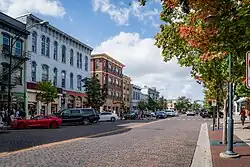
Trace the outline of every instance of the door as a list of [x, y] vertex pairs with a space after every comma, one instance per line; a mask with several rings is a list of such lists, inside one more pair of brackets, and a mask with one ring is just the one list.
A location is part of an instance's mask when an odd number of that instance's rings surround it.
[[63, 110], [61, 114], [61, 116], [63, 123], [67, 123], [71, 122], [70, 115], [70, 110], [68, 109], [64, 110]]
[[106, 121], [107, 119], [107, 113], [101, 113], [100, 116], [100, 121]]
[[70, 113], [71, 117], [70, 115], [70, 121], [73, 122], [80, 122], [82, 117], [82, 115], [80, 111], [80, 109], [72, 109], [70, 110], [71, 114]]

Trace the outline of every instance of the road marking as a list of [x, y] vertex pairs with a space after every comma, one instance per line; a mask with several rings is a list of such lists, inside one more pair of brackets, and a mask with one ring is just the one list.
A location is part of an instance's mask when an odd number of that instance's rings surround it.
[[140, 127], [151, 124], [161, 122], [167, 120], [165, 119], [161, 120], [159, 120], [146, 123], [139, 123], [135, 125], [133, 125], [119, 129], [106, 132], [100, 133], [95, 134], [77, 138], [71, 139], [55, 142], [40, 145], [15, 151], [5, 152], [0, 153], [0, 158], [10, 155], [21, 153], [28, 151], [36, 150], [39, 149], [43, 149], [47, 148], [64, 144], [69, 143], [75, 142], [77, 141], [84, 140], [95, 137], [105, 135], [111, 134], [115, 132], [119, 132], [129, 128], [131, 128], [131, 129]]
[[192, 162], [191, 167], [212, 167], [212, 163], [211, 152], [209, 140], [208, 131], [207, 123], [203, 123], [201, 126], [201, 127], [198, 140], [197, 143], [196, 149], [194, 154]]

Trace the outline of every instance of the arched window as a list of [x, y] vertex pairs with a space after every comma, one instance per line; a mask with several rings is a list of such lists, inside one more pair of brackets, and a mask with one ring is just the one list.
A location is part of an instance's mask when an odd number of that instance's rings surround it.
[[66, 63], [66, 48], [63, 44], [62, 49], [62, 63]]
[[45, 37], [46, 36], [42, 35], [41, 40], [41, 55], [45, 55]]
[[31, 64], [31, 78], [33, 82], [36, 82], [36, 67], [37, 65], [35, 61], [34, 60]]
[[46, 41], [46, 56], [49, 57], [50, 57], [50, 40], [47, 36]]
[[73, 73], [70, 73], [70, 89], [73, 89], [74, 88], [73, 83], [74, 85], [73, 78], [74, 80], [73, 76], [74, 78]]
[[57, 41], [54, 41], [54, 51], [53, 56], [54, 60], [58, 60], [58, 45]]
[[49, 79], [49, 66], [45, 64], [43, 65], [42, 66], [42, 81], [48, 81]]
[[70, 51], [70, 65], [73, 66], [74, 62], [73, 64], [74, 58], [73, 59], [74, 56], [74, 52], [72, 48]]
[[35, 31], [33, 31], [32, 36], [32, 52], [36, 52], [35, 53], [37, 52], [37, 32]]
[[61, 74], [61, 80], [62, 78], [61, 82], [61, 86], [62, 88], [66, 88], [66, 71], [63, 70]]
[[54, 73], [53, 76], [54, 74], [53, 79], [53, 85], [56, 86], [57, 86], [57, 75], [58, 71], [57, 68], [54, 68], [53, 73]]
[[85, 56], [85, 71], [88, 71], [88, 63], [89, 59], [88, 61], [88, 56]]
[[77, 88], [80, 92], [82, 89], [82, 76], [81, 75], [77, 75]]

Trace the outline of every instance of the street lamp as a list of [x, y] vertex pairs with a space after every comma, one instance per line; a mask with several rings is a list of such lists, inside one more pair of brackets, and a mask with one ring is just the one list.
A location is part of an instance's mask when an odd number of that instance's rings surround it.
[[[29, 26], [25, 28], [19, 33], [14, 36], [15, 37], [9, 37], [11, 38], [9, 48], [9, 66], [8, 83], [8, 125], [10, 120], [10, 114], [9, 116], [11, 109], [11, 99], [12, 101], [11, 94], [11, 78], [12, 74], [11, 76], [12, 68], [12, 54], [13, 48], [15, 44], [23, 34], [26, 31], [32, 28], [37, 25], [48, 25], [48, 22], [46, 21], [43, 21], [36, 23]], [[24, 68], [24, 70], [27, 70], [25, 68]], [[24, 71], [25, 74], [26, 71], [25, 71]], [[26, 83], [25, 84], [26, 86]]]

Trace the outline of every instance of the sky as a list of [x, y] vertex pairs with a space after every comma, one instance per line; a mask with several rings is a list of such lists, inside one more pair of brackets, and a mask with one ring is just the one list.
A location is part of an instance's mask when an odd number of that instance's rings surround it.
[[159, 25], [165, 23], [160, 21], [159, 15], [161, 10], [161, 5], [160, 0], [150, 0], [148, 4], [144, 7], [140, 6], [133, 0], [0, 0], [0, 10], [5, 13], [13, 17], [16, 17], [27, 13], [31, 13], [44, 20], [47, 20], [52, 25], [94, 48], [93, 53], [106, 53], [126, 65], [124, 69], [124, 74], [132, 77], [132, 83], [142, 87], [146, 86], [151, 87], [156, 87], [165, 98], [174, 99], [180, 96], [186, 96], [195, 100], [203, 100], [202, 86], [196, 83], [196, 81], [190, 77], [190, 68], [180, 67], [175, 59], [165, 63], [161, 54], [161, 50], [154, 45], [155, 42], [154, 37], [159, 30]]

